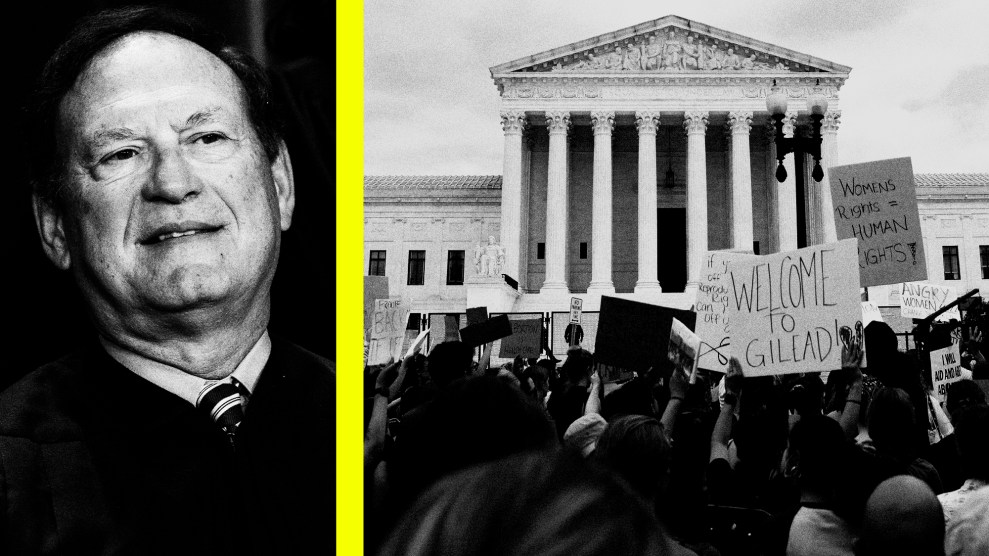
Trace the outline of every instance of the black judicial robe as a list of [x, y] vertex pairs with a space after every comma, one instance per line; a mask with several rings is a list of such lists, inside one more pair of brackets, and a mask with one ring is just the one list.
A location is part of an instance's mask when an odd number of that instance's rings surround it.
[[335, 546], [335, 377], [331, 363], [296, 346], [273, 338], [272, 352], [246, 408], [246, 415], [236, 434], [236, 448], [203, 411], [125, 369], [96, 345], [38, 369], [0, 395], [0, 554], [21, 555], [46, 554], [167, 554], [171, 555], [330, 554]]

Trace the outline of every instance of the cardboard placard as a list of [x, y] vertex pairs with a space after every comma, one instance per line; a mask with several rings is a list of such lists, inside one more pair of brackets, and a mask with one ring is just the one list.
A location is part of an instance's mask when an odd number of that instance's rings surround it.
[[677, 319], [673, 319], [671, 326], [671, 333], [668, 348], [668, 358], [675, 368], [674, 372], [682, 372], [689, 380], [691, 384], [695, 383], [698, 359], [697, 355], [701, 347], [701, 338], [693, 332]]
[[369, 339], [369, 333], [371, 326], [371, 316], [374, 310], [376, 299], [389, 299], [389, 287], [388, 278], [384, 276], [364, 276], [364, 320], [365, 340]]
[[433, 314], [430, 319], [429, 330], [429, 341], [430, 349], [436, 345], [441, 343], [460, 340], [459, 333], [459, 316], [455, 314]]
[[836, 242], [734, 262], [728, 270], [729, 296], [728, 314], [732, 328], [732, 354], [738, 358], [746, 377], [792, 373], [829, 371], [841, 368], [841, 343], [839, 331], [842, 326], [853, 328], [862, 318], [859, 288], [856, 239], [848, 239]]
[[881, 312], [876, 304], [868, 301], [861, 302], [862, 310], [862, 320], [863, 326], [866, 326], [873, 321], [884, 322]]
[[480, 323], [488, 319], [487, 307], [476, 307], [474, 308], [467, 308], [466, 311], [467, 324], [470, 325]]
[[375, 301], [374, 311], [372, 312], [369, 344], [368, 351], [368, 365], [386, 364], [391, 357], [397, 361], [402, 355], [401, 347], [404, 341], [410, 307], [400, 299], [380, 299]]
[[[955, 288], [923, 282], [906, 282], [901, 285], [900, 297], [901, 317], [922, 319], [951, 303], [957, 298]], [[956, 306], [937, 317], [937, 321], [948, 321], [953, 318], [961, 321], [960, 312]]]
[[678, 319], [690, 329], [695, 325], [696, 314], [692, 311], [681, 310], [602, 295], [595, 345], [595, 361], [602, 364], [629, 370], [644, 372], [650, 367], [663, 368], [667, 359], [667, 349], [673, 318]]
[[502, 339], [498, 357], [503, 358], [512, 358], [519, 356], [526, 358], [538, 358], [541, 349], [542, 323], [542, 318], [511, 320], [512, 335]]
[[927, 279], [924, 246], [917, 205], [911, 160], [907, 157], [832, 167], [829, 171], [835, 225], [838, 239], [858, 238], [858, 259], [863, 287]]
[[500, 315], [476, 324], [470, 325], [460, 330], [460, 337], [463, 342], [472, 347], [480, 346], [511, 335], [512, 333], [512, 327], [507, 315]]
[[570, 307], [570, 323], [575, 324], [581, 324], [582, 306], [582, 299], [576, 297], [572, 297]]
[[731, 352], [731, 334], [728, 315], [729, 289], [730, 285], [727, 281], [728, 266], [734, 261], [754, 257], [754, 255], [728, 251], [711, 251], [706, 253], [703, 259], [695, 305], [697, 319], [694, 331], [700, 337], [701, 343], [698, 360], [698, 368], [726, 373]]
[[930, 364], [934, 394], [940, 402], [945, 402], [947, 389], [950, 384], [961, 380], [960, 353], [959, 344], [952, 344], [951, 346], [930, 352]]

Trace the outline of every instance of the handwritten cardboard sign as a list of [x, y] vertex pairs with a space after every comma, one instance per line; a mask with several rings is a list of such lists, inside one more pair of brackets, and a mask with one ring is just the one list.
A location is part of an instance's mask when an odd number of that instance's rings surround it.
[[740, 360], [745, 377], [834, 370], [841, 368], [841, 343], [839, 331], [842, 326], [853, 328], [862, 318], [860, 303], [856, 239], [847, 239], [835, 243], [821, 245], [734, 262], [728, 269], [729, 299], [728, 312], [732, 333], [732, 354]]
[[[955, 288], [923, 282], [906, 282], [901, 285], [900, 297], [901, 309], [901, 317], [922, 319], [951, 303], [957, 298]], [[957, 306], [939, 316], [936, 320], [947, 321], [953, 318], [959, 320], [961, 319]]]
[[697, 355], [701, 347], [701, 339], [685, 325], [678, 320], [674, 318], [671, 324], [671, 333], [668, 348], [668, 359], [673, 365], [676, 371], [683, 372], [691, 384], [695, 383], [698, 359]]
[[368, 351], [368, 364], [373, 365], [387, 363], [390, 358], [397, 360], [402, 356], [402, 345], [404, 341], [410, 308], [408, 304], [399, 299], [380, 299], [375, 301], [374, 310], [371, 315], [370, 332]]
[[519, 356], [526, 358], [534, 358], [538, 357], [541, 349], [542, 323], [540, 318], [513, 320], [509, 322], [512, 329], [512, 334], [502, 339], [500, 343], [499, 358], [512, 358]]
[[575, 297], [571, 297], [570, 314], [570, 324], [581, 324], [582, 306], [582, 299]]
[[961, 380], [960, 365], [961, 358], [959, 344], [952, 344], [951, 346], [930, 352], [930, 358], [932, 378], [932, 382], [935, 396], [942, 402], [945, 402], [947, 389], [950, 384]]
[[595, 345], [595, 361], [602, 364], [629, 370], [644, 372], [650, 367], [662, 368], [667, 365], [667, 349], [673, 318], [678, 319], [690, 329], [695, 325], [696, 314], [692, 311], [681, 310], [602, 295]]
[[364, 338], [368, 341], [371, 325], [371, 316], [374, 310], [376, 299], [388, 299], [389, 295], [389, 287], [388, 278], [384, 276], [364, 276], [364, 327], [365, 333]]
[[463, 342], [472, 347], [480, 346], [511, 335], [512, 333], [512, 327], [507, 315], [500, 315], [478, 323], [470, 325], [460, 330], [460, 337]]
[[730, 285], [727, 281], [728, 269], [731, 262], [755, 255], [726, 251], [711, 251], [706, 253], [703, 259], [695, 307], [697, 318], [695, 330], [701, 341], [698, 362], [699, 368], [721, 372], [726, 372], [731, 353], [730, 328], [728, 315], [729, 293]]
[[884, 322], [883, 318], [878, 306], [875, 303], [866, 301], [861, 302], [862, 310], [862, 320], [863, 326], [866, 326], [873, 321]]
[[898, 158], [857, 164], [832, 167], [829, 172], [836, 233], [839, 239], [858, 238], [858, 259], [863, 287], [927, 279], [924, 248], [910, 158]]

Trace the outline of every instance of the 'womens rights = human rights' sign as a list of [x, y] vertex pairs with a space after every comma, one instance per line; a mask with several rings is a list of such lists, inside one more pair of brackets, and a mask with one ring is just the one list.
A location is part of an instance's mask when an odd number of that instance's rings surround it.
[[856, 238], [765, 256], [734, 260], [728, 269], [728, 317], [731, 323], [731, 353], [740, 360], [745, 377], [835, 370], [841, 367], [841, 342], [839, 330], [844, 326], [853, 328], [862, 318], [859, 290], [859, 271]]
[[927, 279], [927, 275], [923, 242], [910, 157], [833, 167], [829, 171], [836, 234], [839, 239], [858, 238], [858, 264], [861, 271], [861, 285], [866, 287]]

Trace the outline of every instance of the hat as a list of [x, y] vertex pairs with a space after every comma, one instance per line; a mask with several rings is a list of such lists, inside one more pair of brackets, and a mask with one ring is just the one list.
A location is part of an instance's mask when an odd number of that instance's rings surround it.
[[563, 439], [566, 445], [579, 449], [585, 458], [589, 456], [595, 449], [597, 441], [607, 426], [607, 422], [599, 413], [592, 413], [580, 417], [571, 424], [564, 434]]

